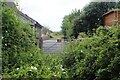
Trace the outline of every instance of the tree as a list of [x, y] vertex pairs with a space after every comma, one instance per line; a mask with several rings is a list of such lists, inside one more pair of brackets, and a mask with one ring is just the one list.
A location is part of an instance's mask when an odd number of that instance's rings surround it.
[[77, 19], [78, 16], [80, 16], [80, 10], [75, 10], [73, 11], [68, 15], [65, 16], [62, 22], [62, 27], [61, 25], [62, 31], [62, 32], [64, 35], [65, 36], [68, 38], [76, 38], [76, 37], [78, 34], [78, 32], [76, 28], [77, 26], [74, 25], [75, 19]]
[[[84, 7], [83, 11], [81, 11], [85, 14], [84, 18], [86, 19], [84, 19], [86, 23], [84, 23], [82, 24], [87, 26], [87, 31], [92, 31], [95, 27], [95, 30], [98, 26], [103, 25], [103, 14], [109, 11], [110, 10], [117, 8], [116, 7], [116, 3], [114, 2], [91, 2], [91, 3]], [[120, 7], [118, 6], [117, 6], [118, 8]]]
[[64, 36], [77, 38], [78, 34], [81, 32], [86, 32], [88, 34], [90, 33], [91, 34], [94, 30], [95, 29], [99, 27], [99, 26], [103, 26], [103, 14], [109, 11], [110, 10], [117, 8], [120, 8], [120, 0], [118, 3], [114, 2], [91, 2], [83, 8], [83, 9], [80, 13], [80, 10], [76, 11], [74, 11], [70, 14], [64, 17], [62, 24], [62, 31], [64, 35]]

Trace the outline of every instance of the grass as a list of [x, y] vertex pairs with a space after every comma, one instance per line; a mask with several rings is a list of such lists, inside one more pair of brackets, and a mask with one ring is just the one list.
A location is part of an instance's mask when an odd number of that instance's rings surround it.
[[61, 39], [63, 37], [65, 37], [59, 32], [54, 32], [49, 35], [53, 37], [51, 38], [50, 39], [50, 40], [54, 40]]

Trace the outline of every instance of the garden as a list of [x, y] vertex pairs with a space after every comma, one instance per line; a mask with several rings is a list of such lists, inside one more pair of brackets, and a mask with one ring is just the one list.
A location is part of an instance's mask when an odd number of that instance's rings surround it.
[[20, 80], [27, 79], [29, 80], [29, 78], [34, 80], [39, 79], [63, 80], [66, 79], [77, 80], [75, 79], [84, 80], [120, 80], [120, 26], [111, 26], [111, 28], [106, 28], [101, 26], [97, 28], [93, 34], [89, 37], [86, 38], [81, 41], [72, 41], [68, 44], [67, 44], [63, 53], [59, 54], [44, 54], [44, 52], [35, 45], [36, 41], [35, 34], [36, 34], [33, 29], [29, 26], [29, 23], [24, 23], [19, 19], [17, 17], [17, 13], [13, 10], [5, 6], [3, 6], [2, 13], [2, 78], [7, 79], [16, 79]]

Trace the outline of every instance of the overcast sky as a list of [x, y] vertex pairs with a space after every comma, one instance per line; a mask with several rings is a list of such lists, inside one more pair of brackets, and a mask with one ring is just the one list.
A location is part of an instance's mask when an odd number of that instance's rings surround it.
[[42, 25], [44, 26], [44, 25], [50, 28], [50, 30], [55, 31], [60, 31], [61, 29], [60, 27], [64, 16], [69, 14], [73, 9], [82, 9], [85, 5], [89, 3], [90, 0], [20, 0], [20, 8], [22, 11], [24, 13], [31, 17], [37, 21]]

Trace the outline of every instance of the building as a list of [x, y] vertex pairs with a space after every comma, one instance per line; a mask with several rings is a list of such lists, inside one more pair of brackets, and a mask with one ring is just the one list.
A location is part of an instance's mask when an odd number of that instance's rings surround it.
[[105, 27], [115, 25], [120, 25], [120, 9], [115, 9], [113, 10], [112, 10], [108, 12], [103, 15], [104, 19], [104, 26], [107, 26]]
[[18, 9], [15, 3], [13, 2], [7, 2], [7, 5], [12, 8], [16, 10], [17, 14], [17, 16], [21, 21], [25, 23], [28, 22], [29, 22], [30, 26], [35, 30], [36, 34], [37, 43], [35, 44], [40, 48], [42, 48], [43, 43], [42, 39], [41, 34], [42, 25], [41, 25], [36, 21], [30, 17], [19, 10]]

